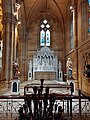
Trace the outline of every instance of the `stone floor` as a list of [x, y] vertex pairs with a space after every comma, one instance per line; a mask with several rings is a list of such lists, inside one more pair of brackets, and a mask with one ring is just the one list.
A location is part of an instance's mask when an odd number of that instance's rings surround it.
[[[36, 86], [37, 84], [40, 86], [41, 83], [40, 80], [34, 80], [34, 81], [26, 81], [20, 84], [20, 95], [24, 95], [24, 88], [28, 84], [34, 86], [35, 85]], [[50, 93], [63, 93], [63, 94], [69, 93], [71, 91], [66, 88], [63, 89], [63, 88], [52, 88], [50, 89]], [[43, 85], [47, 85], [47, 86], [51, 84], [51, 85], [67, 85], [67, 82], [59, 82], [59, 81], [53, 80], [53, 81], [50, 80], [49, 82], [48, 80], [44, 81]], [[9, 90], [7, 92], [5, 91], [5, 94], [4, 95], [12, 95], [12, 93], [11, 90]], [[32, 88], [30, 89], [31, 94], [33, 93], [33, 89]], [[77, 93], [75, 92], [75, 94]], [[36, 84], [36, 85], [35, 84]]]

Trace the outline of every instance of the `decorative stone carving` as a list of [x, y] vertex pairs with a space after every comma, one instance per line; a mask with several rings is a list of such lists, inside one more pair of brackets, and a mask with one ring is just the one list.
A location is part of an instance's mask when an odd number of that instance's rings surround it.
[[90, 78], [90, 64], [87, 64], [86, 67], [87, 68], [85, 72], [86, 76], [86, 77]]
[[33, 70], [32, 69], [32, 60], [30, 60], [29, 65], [29, 71]]
[[[38, 49], [36, 53], [33, 57], [32, 63], [29, 63], [29, 72], [31, 71], [30, 68], [31, 70], [31, 65], [30, 64], [32, 64], [33, 79], [35, 79], [35, 73], [38, 72], [53, 72], [57, 74], [55, 76], [57, 77], [54, 79], [58, 80], [59, 79], [58, 75], [59, 77], [59, 72], [61, 72], [61, 64], [60, 60], [58, 64], [58, 57], [55, 55], [53, 50], [52, 50], [48, 47], [42, 47], [39, 51]], [[61, 78], [62, 80], [62, 76], [61, 74]], [[59, 64], [59, 69], [58, 67]]]
[[90, 64], [90, 52], [89, 51], [83, 55], [83, 65], [82, 63], [83, 69], [83, 75], [86, 76], [90, 76], [85, 74], [87, 74], [87, 71], [89, 71], [88, 67]]
[[20, 82], [19, 78], [20, 74], [19, 69], [19, 65], [15, 59], [13, 62], [13, 80], [11, 82], [11, 93], [12, 95], [16, 95], [20, 94]]
[[59, 71], [61, 71], [61, 65], [62, 67], [61, 61], [59, 61]]
[[67, 62], [66, 66], [67, 64], [67, 78], [71, 78], [72, 76], [72, 62], [70, 58], [68, 58]]
[[56, 62], [58, 60], [56, 56], [54, 56], [54, 51], [51, 51], [48, 47], [44, 47], [42, 48], [40, 49], [42, 50], [38, 50], [36, 54], [33, 58], [33, 71], [47, 71], [45, 70], [50, 71], [51, 70], [52, 71], [53, 70], [54, 72], [56, 65], [57, 67]]
[[13, 62], [13, 79], [18, 79], [19, 75], [19, 65], [16, 61], [15, 59]]

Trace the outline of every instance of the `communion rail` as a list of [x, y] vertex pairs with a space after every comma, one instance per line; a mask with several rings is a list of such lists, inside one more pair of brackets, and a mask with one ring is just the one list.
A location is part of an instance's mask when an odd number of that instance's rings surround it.
[[[28, 104], [31, 104], [32, 108], [31, 106], [32, 110], [33, 108], [32, 113], [36, 114], [34, 112], [38, 110], [33, 110], [38, 108], [35, 106], [36, 107], [35, 109], [33, 104], [34, 100], [40, 101], [38, 100], [44, 100], [44, 101], [48, 99], [49, 100], [53, 95], [53, 97], [55, 101], [53, 107], [52, 113], [51, 114], [55, 116], [54, 112], [55, 113], [58, 113], [58, 109], [57, 111], [56, 108], [57, 106], [59, 110], [60, 106], [62, 109], [61, 108], [63, 115], [62, 113], [62, 118], [59, 117], [57, 120], [75, 120], [77, 119], [82, 120], [86, 119], [84, 120], [90, 120], [90, 101], [87, 99], [90, 99], [90, 96], [80, 96], [68, 95], [64, 95], [55, 94], [47, 96], [49, 97], [47, 98], [46, 98], [43, 96], [39, 98], [35, 99], [32, 95], [26, 96], [0, 96], [0, 120], [31, 120], [33, 119], [28, 117], [31, 117], [28, 115], [30, 115], [26, 108], [25, 107], [26, 102], [28, 101]], [[24, 108], [22, 112], [24, 113], [22, 114], [20, 114], [20, 109], [21, 109]], [[49, 102], [47, 107], [49, 108], [49, 104], [50, 106]], [[44, 112], [44, 109], [42, 105], [42, 109]], [[40, 107], [38, 111], [41, 112], [40, 111]], [[37, 104], [40, 105], [40, 104], [41, 103]]]
[[[13, 96], [0, 96], [0, 120], [77, 120], [75, 119], [84, 120], [90, 120], [90, 96], [87, 96], [83, 94], [82, 93], [79, 89], [78, 94], [79, 95], [73, 95], [73, 89], [74, 91], [72, 83], [70, 86], [66, 85], [55, 85], [50, 84], [50, 85], [43, 84], [44, 80], [42, 78], [41, 80], [41, 84], [27, 85], [24, 88], [24, 94], [22, 97], [21, 95], [17, 96], [11, 95]], [[51, 93], [50, 91], [51, 87], [52, 89], [57, 88], [69, 89], [69, 93], [64, 94], [62, 93]], [[33, 92], [31, 94], [30, 92], [32, 88]]]

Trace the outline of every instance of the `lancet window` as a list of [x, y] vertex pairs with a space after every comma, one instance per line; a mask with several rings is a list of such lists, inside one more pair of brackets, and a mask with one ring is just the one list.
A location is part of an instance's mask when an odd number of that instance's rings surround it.
[[41, 23], [40, 30], [40, 46], [50, 46], [50, 25], [47, 20], [43, 20]]

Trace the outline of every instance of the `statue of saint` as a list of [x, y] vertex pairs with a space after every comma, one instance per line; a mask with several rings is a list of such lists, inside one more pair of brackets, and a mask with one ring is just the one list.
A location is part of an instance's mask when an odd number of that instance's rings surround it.
[[33, 70], [32, 69], [32, 60], [30, 60], [29, 65], [29, 71]]
[[59, 61], [59, 71], [61, 71], [61, 65], [62, 67], [61, 61]]
[[67, 64], [67, 77], [70, 78], [72, 77], [72, 62], [70, 58], [68, 58], [67, 62], [66, 66]]
[[19, 65], [16, 61], [15, 59], [13, 62], [13, 78], [14, 78], [18, 79], [19, 75]]

